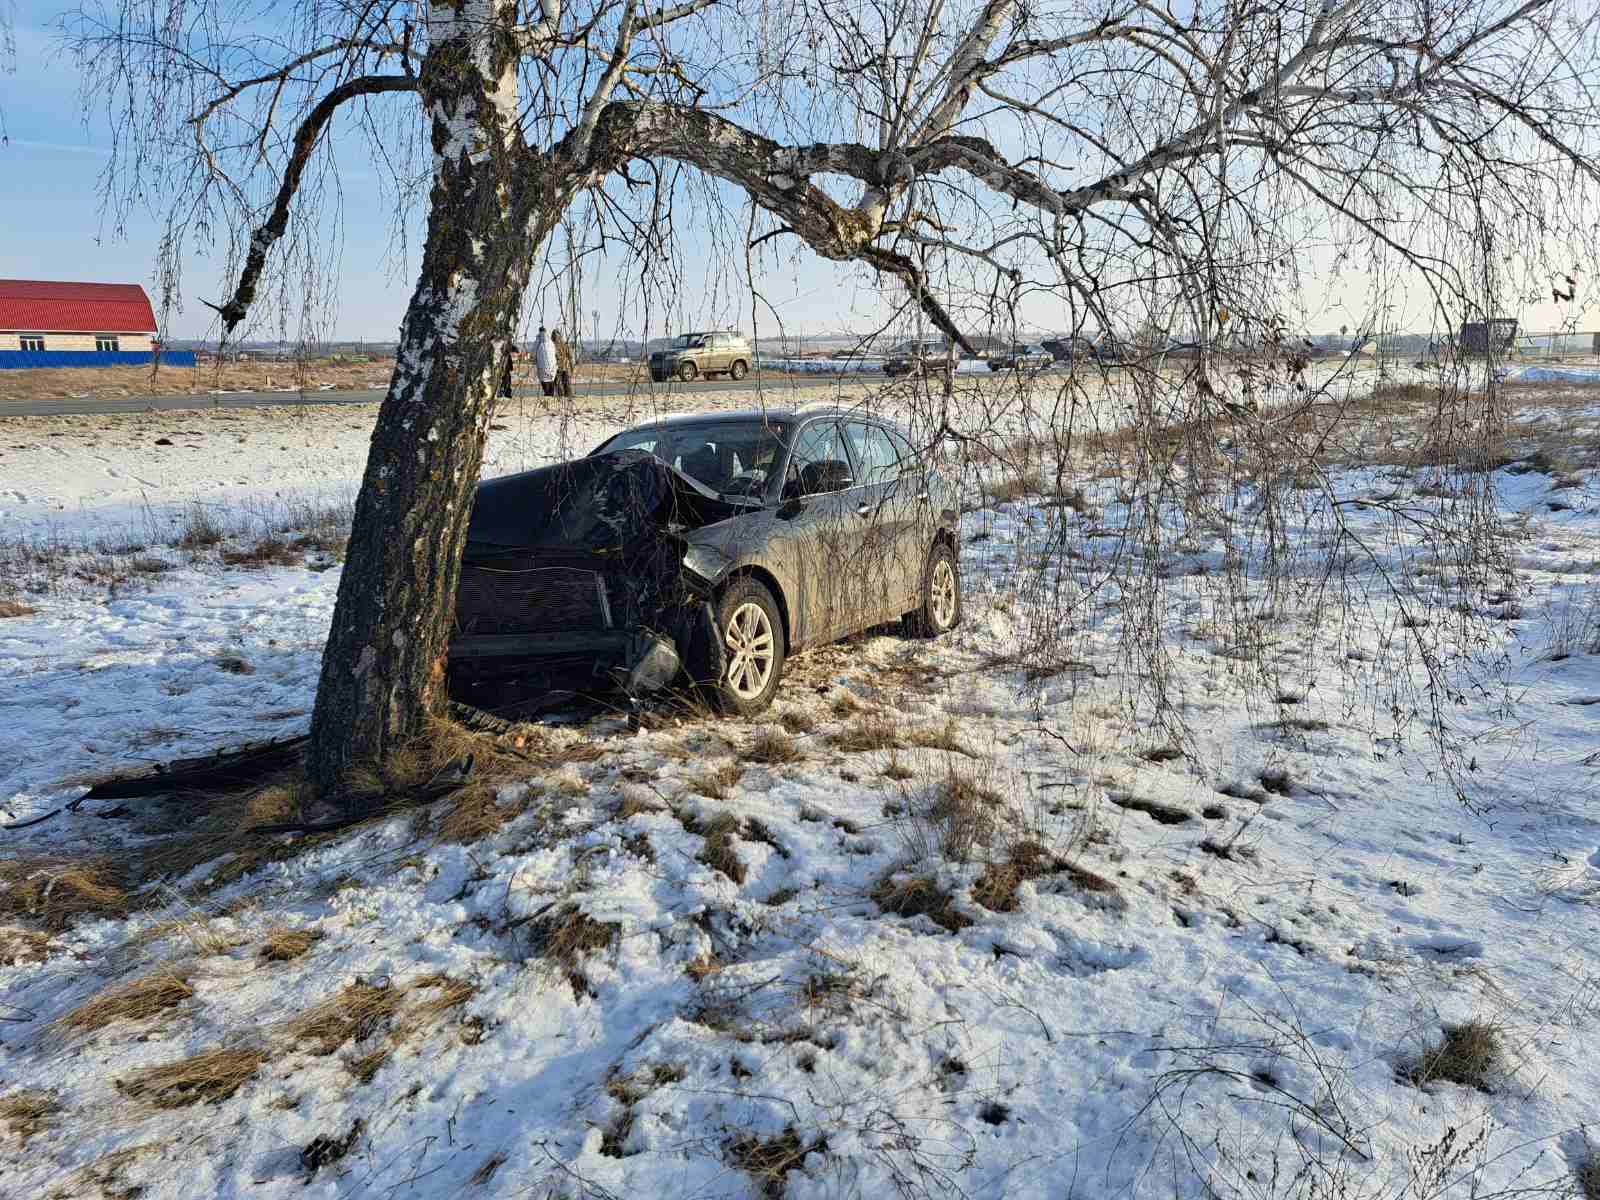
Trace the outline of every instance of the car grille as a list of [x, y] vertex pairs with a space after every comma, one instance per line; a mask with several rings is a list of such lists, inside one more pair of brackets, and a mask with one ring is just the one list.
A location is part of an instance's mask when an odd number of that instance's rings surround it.
[[458, 632], [484, 634], [609, 629], [612, 624], [603, 578], [598, 572], [570, 567], [491, 567], [465, 562], [462, 567], [456, 602], [456, 627]]

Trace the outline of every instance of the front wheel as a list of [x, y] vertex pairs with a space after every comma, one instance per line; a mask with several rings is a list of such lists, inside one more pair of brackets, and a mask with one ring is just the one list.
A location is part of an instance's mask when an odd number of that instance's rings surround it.
[[959, 624], [961, 617], [960, 574], [954, 549], [947, 543], [940, 541], [931, 548], [924, 568], [921, 589], [921, 605], [903, 618], [906, 631], [912, 637], [932, 638], [948, 632]]
[[677, 377], [684, 382], [691, 382], [697, 377], [698, 369], [695, 363], [691, 361], [685, 361], [680, 363], [677, 369]]
[[737, 381], [741, 381], [746, 377], [748, 370], [747, 364], [741, 360], [733, 362], [729, 373], [732, 380]]
[[739, 577], [723, 592], [717, 607], [717, 628], [723, 640], [726, 664], [721, 678], [710, 691], [715, 707], [726, 713], [750, 717], [769, 707], [781, 679], [786, 650], [782, 622], [775, 599], [763, 584], [748, 577]]

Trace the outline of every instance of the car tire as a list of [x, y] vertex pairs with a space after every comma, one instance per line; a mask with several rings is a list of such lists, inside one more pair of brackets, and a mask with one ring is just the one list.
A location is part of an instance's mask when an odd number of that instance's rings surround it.
[[726, 662], [723, 675], [708, 691], [714, 707], [725, 714], [744, 716], [754, 716], [769, 707], [782, 678], [786, 649], [783, 626], [778, 607], [769, 589], [753, 578], [741, 575], [723, 590], [716, 607], [716, 627], [722, 639]]
[[697, 365], [691, 361], [684, 361], [678, 365], [676, 373], [679, 380], [686, 383], [694, 381], [699, 373]]
[[735, 381], [741, 381], [746, 377], [748, 370], [748, 365], [742, 360], [736, 360], [732, 365], [729, 372], [730, 378]]
[[904, 616], [903, 625], [909, 637], [934, 638], [955, 628], [961, 621], [961, 599], [959, 566], [953, 546], [940, 540], [931, 547], [923, 570], [920, 594], [921, 602], [918, 608]]

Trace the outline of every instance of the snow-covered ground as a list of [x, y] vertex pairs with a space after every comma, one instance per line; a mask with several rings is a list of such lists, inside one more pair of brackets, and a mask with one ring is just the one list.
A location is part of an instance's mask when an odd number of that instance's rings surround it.
[[[1452, 568], [1411, 531], [1455, 502], [1430, 470], [1342, 466], [1274, 517], [1316, 570], [1334, 510], [1371, 557], [1350, 572], [1355, 600], [1329, 610], [1315, 587], [1286, 587], [1248, 628], [1224, 608], [1221, 543], [1175, 536], [1161, 568], [1164, 669], [1189, 734], [1175, 741], [1129, 693], [1123, 651], [1142, 615], [1089, 591], [1072, 611], [1072, 661], [1030, 671], [1015, 656], [1055, 615], [1035, 586], [1061, 564], [1070, 596], [1116, 554], [1126, 494], [1114, 474], [1084, 479], [1077, 509], [1036, 493], [979, 508], [965, 517], [963, 628], [932, 644], [879, 635], [796, 658], [769, 721], [661, 720], [633, 734], [618, 720], [548, 731], [481, 836], [452, 841], [449, 809], [380, 821], [213, 887], [203, 866], [130, 917], [0, 938], [0, 1194], [21, 1196], [372, 1197], [1422, 1197], [1568, 1194], [1600, 1100], [1600, 471], [1529, 460], [1495, 472], [1496, 504], [1516, 529], [1513, 582], [1491, 611], [1455, 614], [1425, 580], [1404, 593], [1439, 603], [1402, 612], [1385, 579]], [[339, 570], [313, 552], [299, 565], [237, 570], [160, 541], [196, 499], [227, 513], [346, 487], [358, 476], [371, 415], [316, 411], [6, 423], [0, 481], [13, 531], [111, 545], [145, 522], [142, 555], [170, 564], [119, 587], [70, 578], [0, 625], [0, 802], [15, 820], [50, 810], [105, 770], [304, 729]], [[68, 857], [138, 846], [129, 822], [86, 807], [5, 837], [0, 865], [36, 860], [35, 894]], [[511, 470], [592, 445], [641, 413], [506, 414], [489, 469]], [[1476, 1086], [1415, 1076], [1418, 1056], [1459, 1025], [1491, 1029], [1499, 1051]], [[1430, 745], [1406, 642], [1450, 654], [1452, 758]], [[162, 1004], [109, 1022], [83, 1019], [85, 1001], [170, 979]], [[1594, 435], [1600, 411], [1527, 396], [1524, 418]], [[197, 1096], [141, 1072], [211, 1052]], [[1245, 485], [1214, 505], [1243, 521], [1260, 499]], [[1452, 794], [1443, 762], [1458, 765], [1472, 808]], [[999, 400], [977, 398], [961, 419], [988, 420]], [[1251, 684], [1254, 662], [1271, 667], [1272, 695]], [[313, 936], [268, 957], [284, 929]], [[17, 930], [30, 919], [0, 892]]]

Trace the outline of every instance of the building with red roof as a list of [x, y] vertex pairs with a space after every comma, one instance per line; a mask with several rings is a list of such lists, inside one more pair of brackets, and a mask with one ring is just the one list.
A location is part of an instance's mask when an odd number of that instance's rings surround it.
[[157, 344], [157, 323], [147, 294], [139, 284], [99, 283], [0, 279], [0, 367], [133, 364], [149, 362]]

